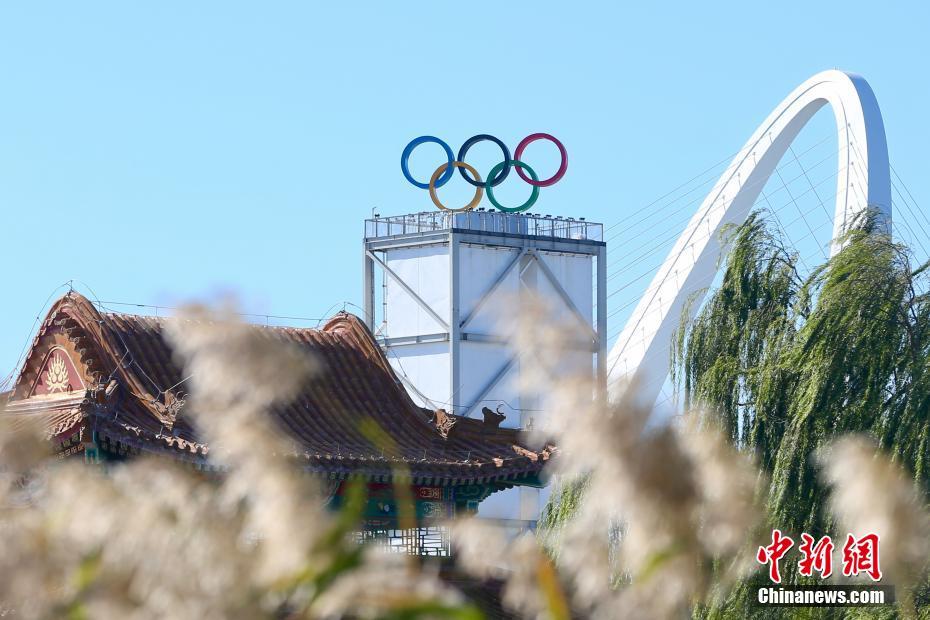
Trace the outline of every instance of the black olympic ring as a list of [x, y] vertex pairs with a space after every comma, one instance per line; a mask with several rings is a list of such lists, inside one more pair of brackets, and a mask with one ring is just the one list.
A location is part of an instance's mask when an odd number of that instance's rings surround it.
[[497, 186], [506, 179], [512, 166], [512, 159], [511, 154], [507, 146], [499, 138], [486, 134], [479, 134], [468, 139], [461, 147], [457, 156], [457, 161], [461, 162], [465, 162], [465, 156], [470, 148], [481, 141], [490, 141], [495, 143], [502, 151], [504, 155], [504, 165], [502, 171], [498, 173], [494, 179], [483, 182], [471, 179], [467, 173], [465, 167], [459, 167], [459, 171], [463, 179], [474, 187], [479, 187], [486, 188], [489, 184], [493, 187]]

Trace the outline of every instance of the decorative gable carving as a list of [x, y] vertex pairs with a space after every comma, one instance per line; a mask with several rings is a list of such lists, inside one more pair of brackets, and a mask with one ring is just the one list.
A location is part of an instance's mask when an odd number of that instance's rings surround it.
[[74, 364], [68, 352], [62, 346], [54, 346], [48, 352], [42, 365], [30, 396], [53, 395], [69, 395], [75, 392], [81, 392], [86, 389], [83, 379]]

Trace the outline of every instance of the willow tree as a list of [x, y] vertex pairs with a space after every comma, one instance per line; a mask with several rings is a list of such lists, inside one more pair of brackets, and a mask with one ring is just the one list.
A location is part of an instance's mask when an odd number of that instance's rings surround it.
[[[720, 280], [692, 320], [683, 319], [672, 344], [672, 376], [687, 409], [699, 408], [716, 419], [734, 446], [753, 455], [772, 483], [765, 498], [771, 525], [795, 534], [806, 531], [818, 536], [836, 531], [827, 507], [829, 491], [822, 482], [815, 455], [834, 438], [849, 433], [867, 433], [912, 475], [925, 492], [930, 491], [930, 426], [930, 288], [925, 264], [914, 269], [907, 247], [893, 242], [871, 219], [863, 220], [843, 240], [842, 250], [809, 273], [801, 274], [799, 256], [777, 232], [767, 228], [763, 213], [754, 213], [743, 225], [725, 231], [727, 250]], [[721, 590], [724, 599], [696, 605], [694, 617], [723, 619], [759, 616], [760, 609], [751, 606], [755, 586], [769, 583], [766, 575], [759, 571], [742, 582]], [[574, 517], [576, 505], [584, 499], [584, 481], [568, 481], [551, 499], [539, 525], [548, 542], [557, 541], [560, 529]], [[765, 617], [857, 617], [855, 610], [772, 610], [766, 610]], [[781, 566], [786, 582], [818, 583], [797, 575], [796, 562]], [[917, 609], [930, 608], [930, 582], [914, 593]]]
[[813, 454], [832, 437], [849, 432], [867, 432], [927, 488], [928, 468], [928, 419], [930, 415], [930, 307], [924, 265], [913, 269], [907, 248], [894, 242], [869, 219], [849, 233], [840, 252], [806, 276], [798, 275], [798, 257], [758, 213], [730, 232], [723, 279], [693, 320], [681, 324], [673, 348], [673, 377], [688, 406], [702, 406], [717, 416], [735, 445], [754, 454], [773, 481], [768, 501], [772, 522], [790, 531], [826, 531], [830, 523], [824, 508], [825, 490], [819, 483]]

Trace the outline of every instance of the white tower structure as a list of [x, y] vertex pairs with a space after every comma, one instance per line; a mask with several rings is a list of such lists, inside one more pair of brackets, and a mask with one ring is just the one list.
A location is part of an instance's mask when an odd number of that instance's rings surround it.
[[[605, 373], [606, 287], [606, 246], [602, 239], [604, 226], [582, 220], [478, 210], [469, 212], [430, 212], [366, 220], [364, 248], [364, 284], [365, 318], [416, 403], [464, 416], [480, 416], [482, 407], [498, 409], [507, 415], [501, 426], [520, 427], [531, 423], [536, 400], [532, 394], [520, 394], [515, 380], [521, 369], [505, 329], [508, 317], [520, 312], [518, 298], [528, 291], [539, 295], [552, 305], [555, 317], [579, 321], [590, 334], [590, 349], [580, 354], [578, 362]], [[376, 271], [383, 275], [380, 292], [375, 285]]]
[[[538, 394], [520, 390], [519, 377], [521, 362], [506, 332], [507, 319], [519, 314], [521, 301], [529, 292], [545, 299], [558, 320], [577, 320], [591, 337], [566, 362], [574, 367], [597, 372], [603, 384], [606, 377], [606, 250], [602, 225], [579, 219], [480, 210], [464, 212], [432, 212], [366, 219], [364, 246], [364, 317], [414, 401], [425, 407], [444, 410], [462, 416], [481, 417], [483, 407], [506, 415], [500, 426], [516, 428], [540, 424]], [[513, 489], [493, 496], [482, 504], [482, 511], [491, 510], [499, 518], [535, 520], [541, 499], [537, 489]]]

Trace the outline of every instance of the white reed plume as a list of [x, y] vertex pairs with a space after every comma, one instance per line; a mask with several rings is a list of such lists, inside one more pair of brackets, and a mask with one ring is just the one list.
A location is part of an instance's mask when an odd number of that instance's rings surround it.
[[823, 479], [830, 487], [829, 504], [841, 528], [837, 533], [843, 536], [837, 547], [841, 548], [848, 532], [858, 537], [871, 533], [879, 534], [880, 565], [885, 576], [882, 582], [897, 585], [900, 596], [913, 586], [926, 569], [930, 555], [930, 517], [924, 504], [923, 496], [906, 472], [884, 455], [869, 438], [852, 435], [843, 437], [827, 445], [818, 456]]
[[[562, 480], [584, 479], [585, 483], [577, 509], [562, 527], [556, 540], [558, 564], [563, 581], [571, 586], [573, 609], [596, 618], [674, 618], [686, 613], [693, 603], [707, 596], [713, 563], [745, 569], [747, 565], [736, 562], [746, 537], [759, 520], [761, 512], [755, 498], [759, 475], [752, 462], [729, 447], [712, 426], [692, 421], [679, 423], [651, 418], [652, 409], [634, 401], [635, 385], [626, 391], [627, 397], [608, 403], [588, 370], [577, 371], [590, 356], [590, 339], [576, 321], [555, 319], [543, 303], [522, 301], [521, 323], [508, 327], [517, 337], [523, 389], [544, 393], [544, 418], [537, 426], [541, 435], [554, 438], [560, 450], [552, 465]], [[510, 562], [510, 577], [522, 581], [522, 571]], [[476, 562], [495, 558], [494, 554], [473, 553]], [[619, 548], [612, 548], [610, 533], [619, 531]], [[536, 608], [545, 608], [544, 601], [537, 601]], [[523, 609], [534, 608], [524, 602]]]

